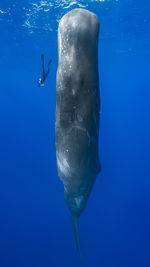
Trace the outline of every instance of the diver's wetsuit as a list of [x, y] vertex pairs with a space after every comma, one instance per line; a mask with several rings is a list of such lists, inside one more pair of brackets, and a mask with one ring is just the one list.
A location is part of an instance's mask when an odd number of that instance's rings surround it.
[[44, 82], [48, 75], [50, 71], [49, 67], [52, 61], [52, 59], [50, 59], [47, 65], [47, 72], [45, 72], [44, 59], [44, 54], [41, 54], [42, 67], [43, 73], [42, 74], [42, 78], [39, 78], [38, 83], [39, 87], [44, 86]]

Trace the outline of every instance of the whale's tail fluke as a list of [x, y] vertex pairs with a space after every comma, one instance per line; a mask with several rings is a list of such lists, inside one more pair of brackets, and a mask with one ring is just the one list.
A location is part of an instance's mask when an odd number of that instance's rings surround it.
[[78, 220], [77, 216], [71, 214], [72, 220], [74, 231], [75, 238], [76, 244], [78, 251], [78, 252], [80, 256], [81, 258], [81, 255], [80, 242], [79, 237], [78, 224]]

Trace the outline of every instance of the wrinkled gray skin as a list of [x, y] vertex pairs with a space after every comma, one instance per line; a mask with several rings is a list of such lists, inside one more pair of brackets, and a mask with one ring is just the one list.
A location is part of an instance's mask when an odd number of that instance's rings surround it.
[[99, 92], [98, 64], [97, 59], [99, 23], [95, 14], [83, 9], [74, 9], [63, 17], [59, 23], [58, 34], [58, 65], [57, 74], [56, 97], [55, 127], [56, 151], [58, 174], [64, 185], [64, 195], [65, 199], [72, 216], [78, 218], [85, 207], [95, 179], [100, 171], [100, 166], [98, 152], [99, 118], [100, 103]]

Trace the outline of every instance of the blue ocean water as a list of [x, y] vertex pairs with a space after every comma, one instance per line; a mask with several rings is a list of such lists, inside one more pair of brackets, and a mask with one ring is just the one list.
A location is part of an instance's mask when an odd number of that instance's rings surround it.
[[[103, 0], [79, 1], [61, 0], [57, 1], [39, 0], [28, 1], [6, 0], [0, 3], [0, 74], [1, 78], [0, 87], [0, 267], [31, 267], [48, 267], [71, 266], [102, 267], [113, 266], [117, 267], [138, 266], [146, 267], [150, 266], [150, 0]], [[57, 32], [58, 24], [62, 16], [72, 9], [77, 7], [85, 8], [93, 12], [98, 16], [100, 23], [99, 46], [99, 70], [101, 105], [99, 149], [102, 170], [95, 183], [85, 211], [79, 219], [79, 226], [82, 256], [82, 260], [78, 255], [75, 244], [70, 215], [63, 199], [63, 186], [58, 177], [56, 165], [54, 125], [55, 121], [56, 75], [58, 58], [57, 43]], [[52, 57], [50, 73], [45, 83], [45, 87], [38, 88], [37, 81], [41, 74], [41, 53], [44, 53], [46, 62]]]

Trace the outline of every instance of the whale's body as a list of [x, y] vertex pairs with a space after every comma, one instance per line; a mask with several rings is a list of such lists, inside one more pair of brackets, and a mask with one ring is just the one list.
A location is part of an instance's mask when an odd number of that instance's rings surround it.
[[60, 21], [58, 31], [58, 67], [57, 72], [56, 95], [55, 128], [56, 152], [58, 174], [64, 185], [64, 197], [73, 219], [74, 226], [78, 248], [79, 248], [77, 232], [77, 219], [85, 208], [91, 190], [96, 177], [100, 171], [100, 166], [98, 152], [99, 120], [100, 104], [99, 88], [98, 65], [97, 53], [98, 49], [98, 41], [99, 23], [95, 14], [83, 9], [74, 9], [65, 15]]

